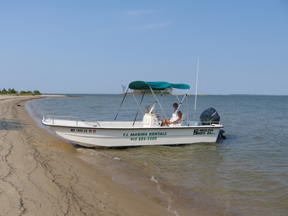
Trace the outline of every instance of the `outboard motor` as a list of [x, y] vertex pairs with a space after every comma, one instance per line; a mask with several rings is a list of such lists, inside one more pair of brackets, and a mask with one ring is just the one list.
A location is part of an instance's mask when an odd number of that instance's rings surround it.
[[219, 124], [220, 120], [220, 117], [218, 113], [214, 108], [211, 107], [203, 111], [201, 115], [200, 114], [200, 118], [202, 125], [208, 125], [215, 124]]

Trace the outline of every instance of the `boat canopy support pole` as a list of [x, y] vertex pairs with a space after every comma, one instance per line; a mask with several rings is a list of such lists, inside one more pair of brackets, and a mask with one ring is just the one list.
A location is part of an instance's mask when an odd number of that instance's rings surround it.
[[[182, 101], [179, 101], [179, 105], [176, 111], [174, 112], [177, 113], [181, 106], [184, 100], [188, 95], [187, 92], [188, 94], [188, 89], [182, 99]], [[178, 98], [178, 97], [177, 96], [177, 98]]]
[[187, 121], [189, 127], [189, 113], [188, 100], [188, 96], [186, 96], [187, 112]]
[[[161, 96], [161, 107], [163, 103], [162, 98], [163, 94], [161, 92], [160, 98]], [[162, 113], [163, 113], [161, 109], [161, 117], [160, 117], [162, 120]]]
[[132, 94], [138, 106], [138, 107], [140, 110], [143, 116], [144, 114], [135, 96], [133, 92], [132, 93]]
[[140, 107], [142, 103], [144, 97], [147, 89], [146, 88], [142, 96], [139, 107], [137, 112], [132, 126], [134, 126], [136, 120], [138, 115], [139, 109], [142, 109]]
[[175, 90], [174, 88], [173, 90], [179, 103], [178, 109], [174, 112], [177, 113], [185, 98], [186, 96], [187, 111], [187, 117], [188, 127], [189, 125], [189, 115], [188, 100], [188, 93], [187, 95], [188, 91], [187, 89], [186, 93], [183, 98], [181, 102]]
[[173, 87], [173, 91], [177, 99], [179, 104], [181, 103], [179, 98], [174, 88]]
[[117, 113], [114, 119], [114, 122], [116, 120], [118, 115], [123, 103], [128, 92], [129, 88], [127, 88], [127, 90], [121, 103]]
[[161, 109], [161, 110], [163, 113], [165, 117], [166, 120], [167, 118], [167, 117], [163, 109], [156, 96], [152, 88], [150, 87], [152, 86], [149, 86], [151, 91], [152, 92], [155, 99], [156, 99], [155, 102], [156, 103], [158, 103]]

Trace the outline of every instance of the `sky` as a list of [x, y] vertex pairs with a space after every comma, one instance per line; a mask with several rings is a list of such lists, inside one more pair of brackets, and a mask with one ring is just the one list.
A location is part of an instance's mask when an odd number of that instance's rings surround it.
[[135, 1], [121, 0], [24, 0], [0, 0], [0, 89], [14, 88], [19, 91], [38, 90], [42, 93], [99, 93], [116, 94], [122, 92], [122, 85], [128, 86], [130, 82], [137, 80], [152, 81], [165, 81], [173, 83], [185, 83], [191, 86], [190, 95], [195, 93], [198, 58], [199, 63], [198, 94], [249, 94], [272, 95], [288, 95], [288, 0], [161, 0], [139, 0]]

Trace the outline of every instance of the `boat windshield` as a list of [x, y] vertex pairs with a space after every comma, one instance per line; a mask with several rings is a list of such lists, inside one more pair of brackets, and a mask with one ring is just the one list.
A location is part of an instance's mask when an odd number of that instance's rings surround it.
[[151, 114], [155, 114], [155, 105], [150, 104], [146, 104], [145, 107], [145, 115], [146, 113]]

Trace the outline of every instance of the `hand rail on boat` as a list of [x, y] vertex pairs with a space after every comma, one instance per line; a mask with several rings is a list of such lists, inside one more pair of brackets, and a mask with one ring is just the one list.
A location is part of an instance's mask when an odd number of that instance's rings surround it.
[[[81, 119], [81, 117], [69, 116], [55, 115], [46, 115], [42, 117], [44, 118], [42, 119], [59, 119], [72, 120]], [[82, 120], [80, 121], [84, 121], [86, 120]]]
[[[52, 124], [54, 124], [54, 120], [64, 120], [73, 121], [73, 120], [75, 121], [75, 125], [78, 126], [78, 122], [85, 122], [86, 120], [80, 117], [70, 116], [53, 115], [47, 115], [43, 116], [43, 121], [48, 120], [52, 121]], [[100, 123], [97, 121], [92, 121], [89, 123], [93, 123], [92, 127], [100, 127]], [[79, 120], [80, 119], [82, 120]]]
[[209, 125], [222, 125], [220, 121], [200, 121], [200, 122], [202, 126]]
[[99, 122], [97, 121], [96, 121], [92, 123], [97, 123], [98, 125], [99, 126], [95, 125], [92, 126], [96, 127], [101, 127]]

